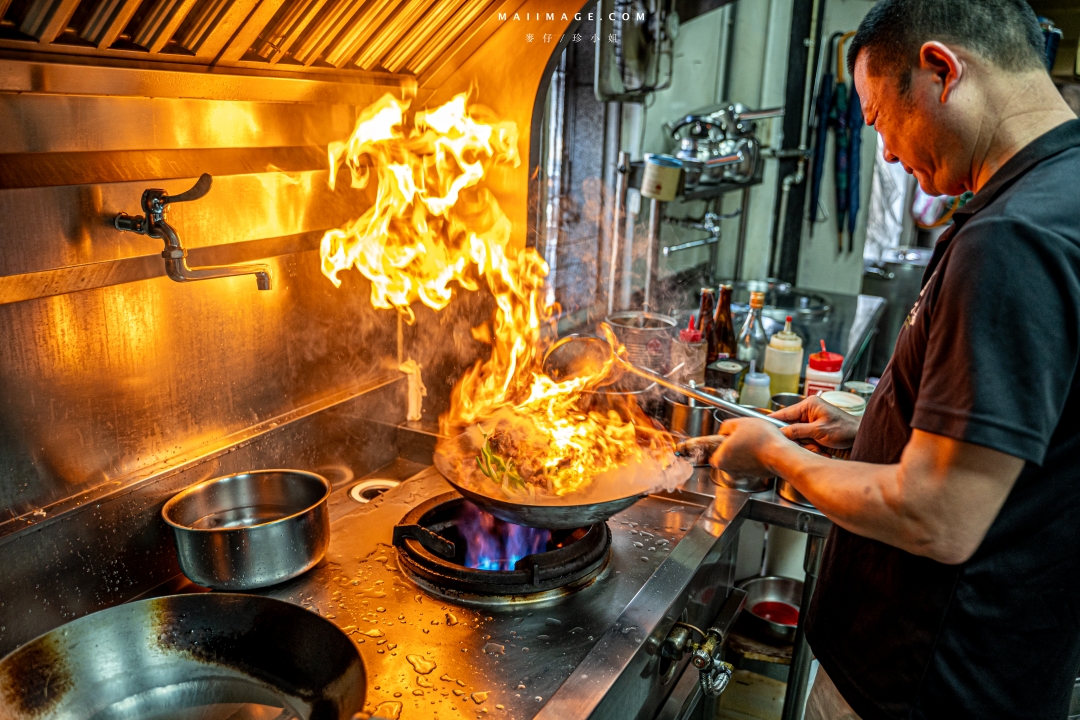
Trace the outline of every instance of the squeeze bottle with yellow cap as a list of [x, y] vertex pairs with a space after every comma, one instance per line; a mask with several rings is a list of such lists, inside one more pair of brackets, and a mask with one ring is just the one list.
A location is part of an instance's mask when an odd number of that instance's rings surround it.
[[792, 331], [792, 318], [788, 315], [784, 330], [773, 335], [765, 351], [764, 372], [769, 375], [771, 388], [774, 394], [785, 393], [798, 394], [800, 376], [802, 367], [803, 355], [802, 339]]

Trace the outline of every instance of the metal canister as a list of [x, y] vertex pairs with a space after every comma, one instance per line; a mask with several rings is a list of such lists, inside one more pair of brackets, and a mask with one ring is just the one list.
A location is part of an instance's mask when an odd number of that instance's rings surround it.
[[637, 311], [625, 311], [609, 315], [606, 320], [611, 325], [618, 340], [626, 347], [627, 359], [632, 363], [665, 375], [671, 370], [671, 347], [677, 322], [674, 317], [656, 313]]

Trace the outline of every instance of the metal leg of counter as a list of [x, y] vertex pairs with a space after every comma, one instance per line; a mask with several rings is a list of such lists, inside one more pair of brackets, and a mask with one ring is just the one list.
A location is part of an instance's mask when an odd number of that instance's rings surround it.
[[808, 689], [808, 681], [812, 659], [812, 653], [804, 635], [804, 623], [820, 570], [825, 539], [811, 534], [808, 539], [804, 562], [805, 577], [798, 624], [794, 640], [794, 646], [783, 710], [781, 716], [782, 720], [802, 720]]

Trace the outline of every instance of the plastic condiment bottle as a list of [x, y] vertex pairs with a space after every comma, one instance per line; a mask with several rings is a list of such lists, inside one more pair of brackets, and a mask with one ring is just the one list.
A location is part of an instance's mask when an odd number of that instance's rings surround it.
[[825, 392], [836, 390], [841, 385], [843, 356], [837, 353], [828, 352], [823, 339], [821, 343], [822, 352], [809, 355], [809, 364], [806, 372], [805, 395], [809, 397]]
[[768, 409], [772, 395], [770, 391], [770, 378], [766, 373], [756, 372], [755, 361], [751, 361], [749, 371], [744, 380], [742, 389], [739, 399], [739, 404], [759, 408]]
[[784, 330], [774, 334], [765, 350], [764, 371], [771, 379], [771, 389], [774, 394], [783, 393], [798, 394], [799, 383], [803, 359], [802, 339], [792, 331], [792, 318], [788, 315]]

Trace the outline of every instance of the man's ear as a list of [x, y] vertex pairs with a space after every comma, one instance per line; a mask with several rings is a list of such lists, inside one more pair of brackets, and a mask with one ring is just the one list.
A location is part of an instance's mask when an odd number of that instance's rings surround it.
[[920, 69], [931, 73], [940, 85], [940, 102], [944, 104], [957, 85], [964, 72], [964, 64], [954, 51], [946, 45], [937, 41], [927, 41], [920, 49]]

